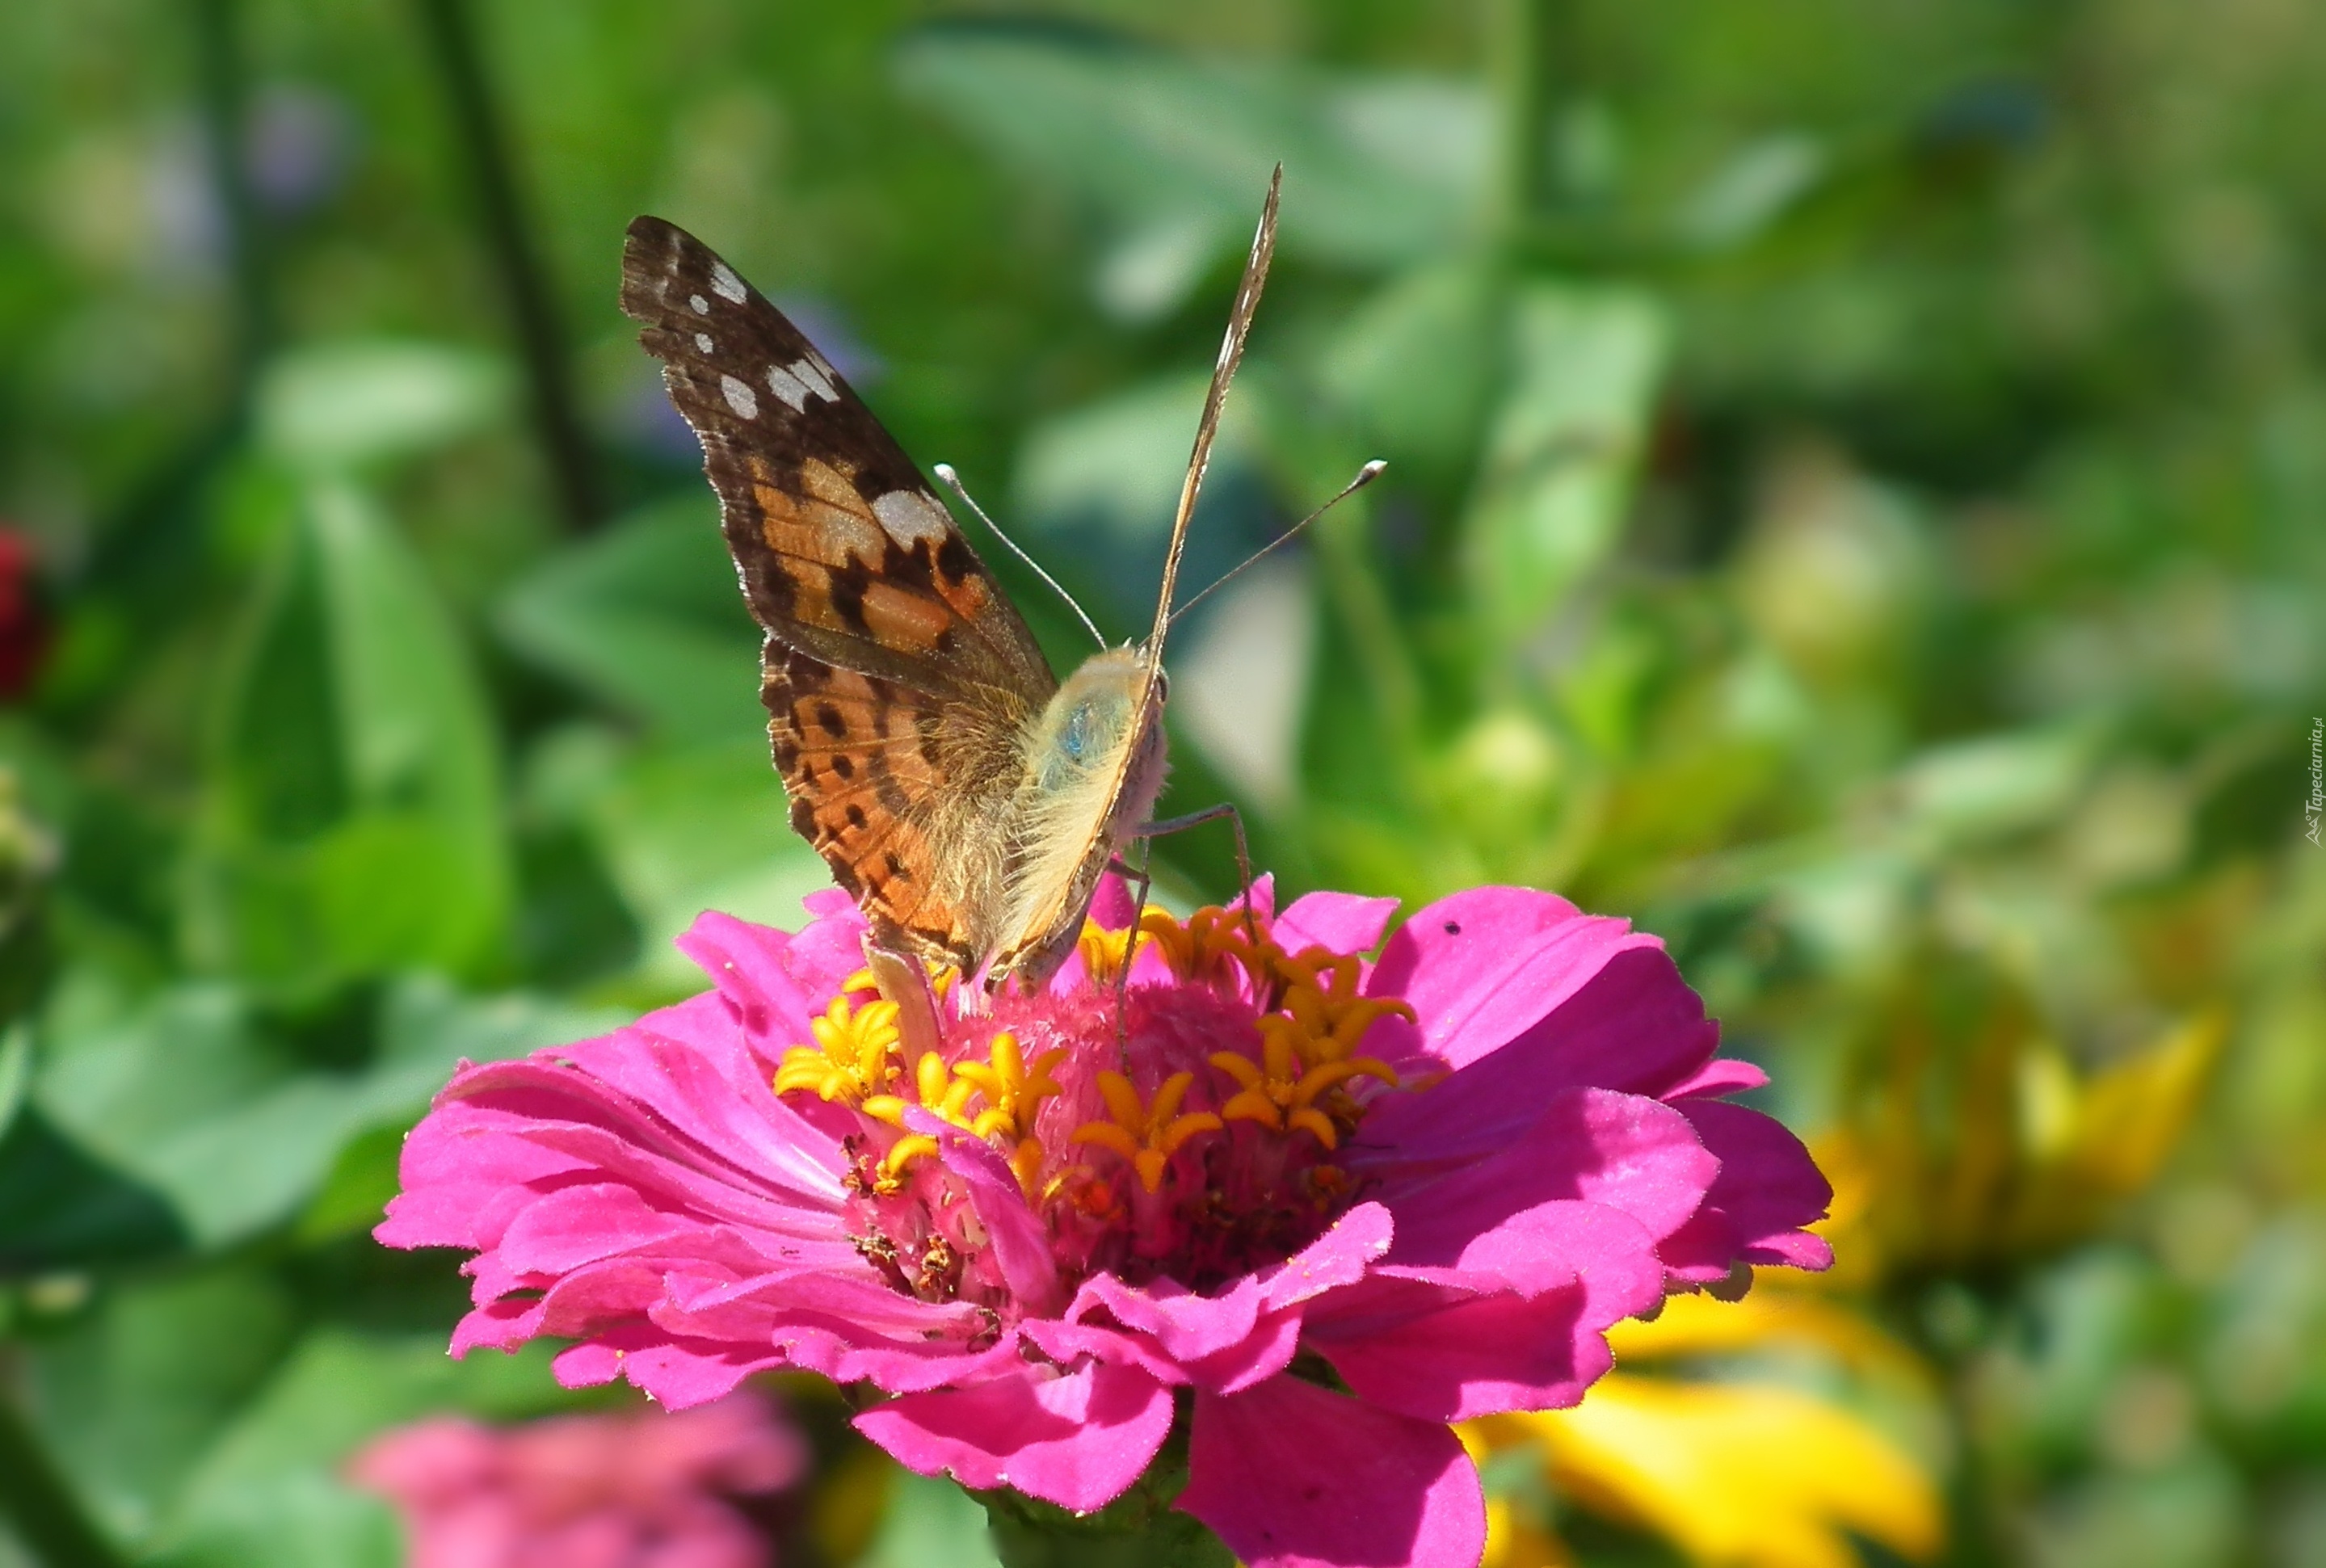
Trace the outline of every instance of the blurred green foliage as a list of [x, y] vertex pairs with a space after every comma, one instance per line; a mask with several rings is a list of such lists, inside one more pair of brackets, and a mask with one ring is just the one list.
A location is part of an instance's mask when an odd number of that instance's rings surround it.
[[[1174, 810], [1237, 798], [1285, 882], [1421, 897], [1488, 877], [1542, 884], [1658, 930], [1842, 1182], [1840, 1294], [1931, 1369], [1931, 1402], [1858, 1401], [1948, 1482], [1955, 1561], [2312, 1568], [2326, 1555], [2326, 853], [2305, 838], [2314, 715], [2326, 697], [2326, 410], [2314, 286], [2326, 210], [2326, 14], [2294, 0], [1614, 6], [1593, 0], [1082, 0], [969, 20], [947, 7], [483, 0], [472, 5], [33, 0], [0, 14], [0, 517], [38, 567], [2, 638], [39, 656], [0, 721], [0, 1385], [104, 1531], [143, 1562], [369, 1565], [396, 1559], [393, 1526], [333, 1470], [366, 1433], [433, 1408], [513, 1416], [567, 1404], [537, 1358], [443, 1361], [461, 1290], [448, 1258], [384, 1257], [363, 1234], [393, 1185], [396, 1141], [452, 1065], [574, 1036], [696, 983], [667, 942], [703, 906], [787, 923], [823, 868], [787, 831], [758, 726], [754, 653], [693, 453], [612, 301], [622, 225], [649, 209], [696, 228], [798, 318], [923, 460], [950, 460], [1118, 636], [1141, 626], [1205, 366], [1266, 168], [1287, 163], [1282, 254], [1199, 522], [1188, 577], [1207, 581], [1377, 454], [1390, 477], [1205, 608], [1176, 650]], [[829, 1524], [794, 1554], [931, 1562], [916, 1541], [961, 1536], [948, 1494], [905, 1487], [886, 1526]], [[518, 200], [497, 199], [430, 14], [470, 25]], [[1589, 1562], [1664, 1562], [1672, 1548], [1531, 1489], [1512, 1494]], [[1173, 897], [1231, 892], [1226, 841], [1165, 845]], [[1075, 654], [1073, 621], [1009, 560], [996, 565], [1058, 660]], [[571, 368], [523, 352], [509, 283], [544, 302]], [[578, 455], [544, 421], [545, 373], [584, 417]]]

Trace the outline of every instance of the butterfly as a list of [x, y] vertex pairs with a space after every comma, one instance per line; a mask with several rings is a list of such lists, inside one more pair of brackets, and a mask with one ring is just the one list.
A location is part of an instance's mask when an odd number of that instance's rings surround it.
[[1271, 180], [1211, 381], [1176, 508], [1153, 628], [1143, 643], [1100, 650], [1060, 682], [1026, 624], [911, 459], [801, 331], [704, 244], [664, 219], [641, 216], [628, 227], [619, 301], [662, 369], [669, 396], [699, 438], [744, 596], [764, 635], [761, 693], [795, 830], [814, 846], [865, 914], [878, 947], [985, 974], [989, 988], [1013, 975], [1037, 985], [1074, 950], [1097, 886], [1124, 842], [1172, 825], [1149, 821], [1166, 773], [1164, 645], [1185, 540], [1222, 413], [1273, 255], [1281, 167]]

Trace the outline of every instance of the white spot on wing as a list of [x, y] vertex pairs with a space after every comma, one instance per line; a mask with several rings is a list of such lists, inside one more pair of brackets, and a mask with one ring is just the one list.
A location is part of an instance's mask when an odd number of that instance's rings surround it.
[[712, 287], [717, 293], [732, 302], [740, 303], [746, 302], [747, 292], [745, 286], [740, 279], [723, 262], [714, 261], [712, 264]]
[[748, 384], [730, 375], [722, 375], [721, 378], [721, 389], [729, 405], [739, 417], [748, 420], [756, 418], [758, 411], [757, 394]]
[[689, 306], [697, 314], [708, 314], [710, 305], [704, 296], [699, 293], [693, 293], [689, 296]]
[[820, 397], [827, 401], [836, 401], [837, 394], [829, 376], [828, 367], [820, 366], [811, 356], [795, 362], [788, 367], [790, 375]]
[[713, 341], [708, 334], [697, 332], [694, 336], [694, 341], [699, 352], [709, 356], [713, 350]]
[[925, 539], [934, 545], [942, 543], [951, 529], [950, 518], [942, 507], [923, 490], [897, 490], [883, 494], [871, 503], [872, 510], [885, 530], [900, 546], [908, 547]]
[[767, 381], [775, 395], [796, 412], [804, 412], [809, 391], [808, 387], [797, 378], [781, 367], [770, 366], [767, 374]]

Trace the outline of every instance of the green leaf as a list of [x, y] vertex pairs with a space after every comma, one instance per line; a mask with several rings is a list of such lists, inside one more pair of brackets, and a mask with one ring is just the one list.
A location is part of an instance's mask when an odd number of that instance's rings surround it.
[[2091, 770], [2096, 736], [2086, 728], [2005, 734], [1967, 740], [1926, 751], [1902, 768], [1894, 785], [1905, 821], [1940, 849], [2005, 836], [2050, 822], [2070, 806]]
[[[1157, 377], [1036, 424], [1027, 432], [1019, 456], [1013, 497], [1019, 515], [1053, 532], [1076, 523], [1095, 525], [1115, 544], [1156, 540], [1168, 533], [1208, 384], [1208, 373]], [[1211, 461], [1214, 478], [1257, 457], [1266, 420], [1266, 392], [1258, 376], [1242, 376], [1223, 414]]]
[[62, 1008], [34, 1094], [42, 1112], [90, 1154], [166, 1199], [196, 1244], [217, 1247], [286, 1219], [312, 1195], [337, 1164], [343, 1145], [369, 1128], [408, 1125], [461, 1059], [493, 1060], [601, 1031], [620, 1019], [513, 997], [477, 1000], [461, 997], [439, 979], [422, 977], [399, 980], [381, 999], [373, 1058], [358, 1071], [331, 1072], [310, 1067], [260, 1032], [239, 994], [216, 983], [181, 986], [123, 1014], [77, 1018]]
[[489, 967], [505, 946], [512, 887], [495, 736], [488, 710], [456, 629], [414, 556], [358, 490], [341, 482], [311, 486], [292, 527], [286, 528], [223, 697], [185, 907], [189, 942], [199, 961], [292, 992], [313, 993], [351, 978], [414, 966], [475, 974]]
[[1489, 636], [1506, 645], [1536, 630], [1583, 574], [1603, 561], [1620, 535], [1665, 353], [1666, 319], [1653, 301], [1633, 291], [1534, 283], [1515, 296], [1511, 323], [1514, 376], [1490, 436], [1485, 463], [1465, 521], [1465, 567]]
[[441, 1339], [367, 1335], [326, 1329], [309, 1335], [226, 1430], [186, 1482], [149, 1560], [170, 1568], [395, 1568], [404, 1561], [398, 1528], [385, 1504], [343, 1480], [343, 1466], [363, 1443], [385, 1429], [451, 1409], [495, 1419], [531, 1416], [604, 1403], [602, 1395], [576, 1396], [558, 1388], [548, 1369], [549, 1350], [536, 1346], [512, 1357], [486, 1351], [455, 1363], [445, 1355]]
[[277, 1284], [256, 1269], [236, 1264], [107, 1291], [78, 1321], [25, 1345], [22, 1352], [26, 1409], [95, 1509], [122, 1537], [135, 1539], [153, 1529], [176, 1489], [243, 1403], [264, 1383], [293, 1341], [293, 1304]]
[[1392, 458], [1448, 469], [1467, 462], [1479, 445], [1496, 385], [1503, 373], [1505, 285], [1493, 270], [1475, 261], [1463, 260], [1414, 269], [1395, 278], [1351, 314], [1336, 332], [1317, 369], [1324, 393]]
[[647, 747], [610, 764], [578, 803], [582, 821], [640, 927], [642, 957], [638, 976], [647, 994], [682, 995], [700, 989], [705, 982], [700, 971], [670, 944], [703, 910], [714, 908], [744, 919], [794, 928], [802, 921], [801, 898], [831, 884], [829, 871], [812, 848], [790, 830], [784, 794], [762, 740], [683, 747]]
[[[1362, 76], [1249, 62], [1205, 61], [1130, 46], [968, 24], [925, 30], [900, 50], [898, 75], [905, 90], [946, 114], [1005, 161], [1067, 187], [1110, 212], [1135, 251], [1177, 250], [1183, 257], [1165, 272], [1182, 287], [1202, 274], [1183, 255], [1237, 251], [1250, 233], [1271, 166], [1281, 159], [1287, 171], [1281, 230], [1287, 251], [1358, 267], [1387, 266], [1452, 249], [1478, 230], [1485, 204], [1489, 135], [1484, 96], [1467, 82], [1411, 75]], [[1152, 311], [1177, 302], [1168, 286], [1125, 299]]]
[[260, 446], [291, 466], [305, 469], [345, 469], [427, 450], [495, 423], [507, 406], [514, 382], [506, 365], [497, 357], [448, 345], [418, 342], [351, 341], [309, 346], [284, 354], [270, 366], [258, 388], [256, 419]]
[[512, 588], [497, 608], [495, 625], [509, 645], [527, 658], [675, 738], [696, 742], [763, 733], [766, 717], [757, 700], [759, 635], [744, 608], [711, 497], [691, 493], [686, 498], [635, 515], [579, 546], [565, 550]]
[[923, 1477], [898, 1469], [889, 1482], [888, 1503], [877, 1535], [858, 1568], [1000, 1568], [989, 1537], [986, 1509], [972, 1497], [948, 1479]]
[[170, 1254], [183, 1248], [186, 1239], [174, 1213], [159, 1196], [97, 1161], [56, 1131], [36, 1108], [16, 1117], [0, 1139], [0, 1276], [21, 1276], [123, 1263]]

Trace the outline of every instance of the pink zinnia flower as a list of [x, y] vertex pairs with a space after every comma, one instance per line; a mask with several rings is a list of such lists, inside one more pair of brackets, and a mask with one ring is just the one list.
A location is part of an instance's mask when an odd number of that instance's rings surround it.
[[817, 895], [796, 937], [710, 913], [681, 942], [716, 988], [605, 1037], [510, 1062], [463, 1067], [407, 1142], [383, 1242], [470, 1248], [476, 1306], [455, 1332], [454, 1351], [566, 1335], [557, 1375], [572, 1385], [627, 1378], [674, 1408], [718, 1397], [759, 1369], [797, 1367], [888, 1393], [856, 1425], [909, 1468], [1089, 1512], [1125, 1492], [1154, 1460], [1185, 1404], [1189, 1477], [1176, 1501], [1254, 1568], [1389, 1563], [1469, 1568], [1480, 1556], [1484, 1517], [1478, 1476], [1447, 1424], [1498, 1412], [1571, 1406], [1611, 1363], [1603, 1331], [1679, 1288], [1726, 1282], [1742, 1263], [1824, 1266], [1824, 1244], [1803, 1232], [1830, 1194], [1800, 1145], [1775, 1121], [1719, 1098], [1765, 1081], [1750, 1064], [1714, 1059], [1717, 1032], [1656, 939], [1540, 892], [1488, 887], [1430, 905], [1380, 945], [1394, 901], [1317, 893], [1273, 915], [1264, 881], [1252, 916], [1209, 909], [1183, 924], [1149, 910], [1119, 1021], [1116, 980], [1129, 912], [1119, 888], [1048, 987], [985, 997], [938, 976], [944, 1006], [898, 1011], [859, 969], [862, 920], [842, 895]]
[[383, 1434], [349, 1462], [350, 1479], [394, 1501], [407, 1525], [410, 1568], [763, 1568], [770, 1561], [768, 1539], [733, 1503], [778, 1494], [802, 1477], [808, 1462], [805, 1443], [763, 1403], [748, 1395], [675, 1415], [657, 1411], [561, 1417], [498, 1429], [458, 1417], [436, 1417]]

